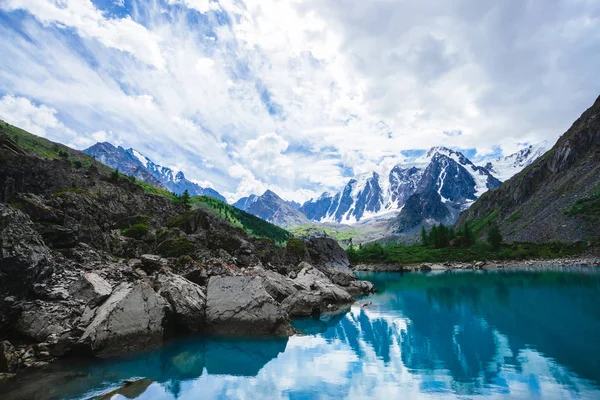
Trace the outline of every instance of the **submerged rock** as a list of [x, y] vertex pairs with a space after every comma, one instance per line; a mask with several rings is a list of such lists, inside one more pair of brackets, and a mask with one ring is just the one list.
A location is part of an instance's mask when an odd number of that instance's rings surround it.
[[207, 289], [207, 300], [206, 317], [209, 331], [217, 334], [238, 335], [265, 335], [286, 336], [292, 334], [294, 330], [289, 323], [287, 316], [280, 306], [267, 292], [263, 286], [261, 278], [255, 277], [236, 276], [234, 277], [211, 277]]
[[7, 341], [2, 341], [0, 344], [0, 373], [15, 373], [19, 366], [19, 356], [13, 345]]
[[123, 283], [117, 287], [105, 303], [96, 310], [94, 318], [78, 341], [78, 346], [91, 353], [100, 356], [110, 356], [153, 347], [161, 342], [163, 338], [163, 321], [165, 317], [165, 310], [167, 305], [164, 299], [157, 294], [148, 283], [139, 281], [133, 284]]

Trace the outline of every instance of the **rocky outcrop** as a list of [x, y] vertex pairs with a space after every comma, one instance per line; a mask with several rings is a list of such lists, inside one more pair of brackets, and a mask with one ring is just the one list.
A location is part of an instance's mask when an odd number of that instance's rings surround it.
[[157, 275], [154, 285], [156, 292], [166, 300], [170, 304], [169, 316], [172, 321], [167, 326], [171, 329], [177, 330], [179, 328], [192, 332], [202, 332], [205, 328], [206, 297], [201, 287], [179, 275], [168, 272]]
[[153, 347], [161, 343], [163, 338], [163, 323], [166, 313], [166, 301], [158, 295], [148, 283], [142, 281], [133, 284], [125, 283], [118, 286], [104, 304], [95, 311], [93, 319], [84, 332], [77, 344], [81, 348], [93, 354], [100, 356], [109, 356], [126, 352]]
[[97, 274], [92, 272], [87, 272], [76, 283], [71, 286], [69, 292], [75, 299], [84, 301], [87, 304], [93, 307], [100, 304], [111, 295], [112, 289], [111, 285], [104, 279]]
[[303, 288], [291, 279], [273, 271], [265, 270], [262, 268], [255, 268], [257, 275], [261, 277], [263, 286], [269, 295], [279, 302], [281, 302], [298, 291], [298, 290]]
[[339, 246], [336, 241], [330, 238], [315, 238], [308, 241], [306, 245], [310, 259], [311, 264], [315, 266], [322, 272], [330, 278], [332, 282], [338, 285], [345, 286], [356, 280], [350, 266], [346, 251]]
[[53, 261], [50, 251], [44, 243], [39, 233], [35, 230], [29, 217], [19, 210], [5, 204], [0, 203], [0, 289], [3, 296], [14, 295], [20, 296], [26, 293], [34, 283], [51, 272]]
[[209, 331], [214, 334], [241, 335], [263, 335], [288, 336], [294, 332], [282, 308], [267, 292], [264, 288], [260, 278], [237, 276], [235, 277], [212, 277], [209, 282], [207, 292], [206, 318]]

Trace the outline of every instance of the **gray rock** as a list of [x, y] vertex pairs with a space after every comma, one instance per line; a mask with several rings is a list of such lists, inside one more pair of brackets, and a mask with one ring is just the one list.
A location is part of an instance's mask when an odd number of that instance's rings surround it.
[[157, 255], [145, 254], [140, 257], [141, 263], [141, 267], [145, 272], [150, 274], [155, 271], [159, 270], [163, 267], [167, 267], [169, 261]]
[[204, 330], [205, 326], [206, 296], [200, 286], [178, 275], [171, 273], [165, 273], [160, 275], [156, 278], [154, 286], [157, 293], [161, 296], [170, 304], [173, 321], [178, 327], [182, 327], [189, 331], [196, 332]]
[[261, 277], [263, 281], [263, 285], [268, 294], [280, 303], [286, 298], [292, 295], [298, 291], [296, 284], [293, 280], [286, 277], [276, 272], [262, 269], [263, 268], [257, 268], [257, 275]]
[[370, 293], [374, 291], [374, 285], [368, 281], [357, 280], [350, 282], [350, 284], [344, 288], [351, 296], [359, 296], [365, 294]]
[[350, 267], [350, 263], [348, 259], [347, 254], [334, 239], [328, 238], [313, 238], [305, 243], [313, 265], [327, 276], [334, 283], [338, 285], [345, 286], [356, 279]]
[[285, 313], [280, 306], [267, 292], [262, 284], [262, 278], [256, 277], [235, 276], [237, 277], [211, 277], [207, 289], [207, 302], [206, 317], [211, 333], [234, 335], [261, 335], [268, 334], [278, 336], [288, 336], [294, 333]]
[[33, 224], [28, 216], [22, 212], [5, 204], [0, 203], [0, 292], [6, 295], [10, 294], [23, 295], [30, 289], [32, 284], [51, 273], [53, 263], [51, 253], [44, 243], [39, 233], [33, 228]]
[[302, 269], [295, 280], [295, 282], [311, 290], [319, 293], [323, 301], [329, 301], [335, 303], [349, 303], [353, 302], [352, 296], [342, 288], [331, 282], [329, 278], [324, 273], [307, 263], [301, 263]]
[[321, 309], [323, 305], [323, 301], [322, 296], [318, 293], [305, 290], [301, 290], [286, 298], [282, 303], [282, 308], [287, 312], [290, 317], [297, 317], [317, 315], [321, 313]]
[[430, 264], [422, 264], [420, 267], [420, 271], [427, 272], [432, 271], [432, 268]]
[[45, 342], [50, 337], [58, 337], [64, 332], [71, 329], [71, 324], [74, 318], [73, 313], [73, 304], [66, 302], [54, 303], [56, 302], [47, 302], [38, 300], [38, 301], [26, 303], [23, 307], [23, 310], [19, 316], [15, 327], [17, 332], [29, 338], [38, 342]]
[[88, 303], [92, 306], [98, 305], [111, 295], [112, 289], [110, 284], [96, 273], [90, 272], [86, 273], [70, 287], [69, 292], [75, 299], [82, 300]]
[[77, 343], [81, 348], [99, 356], [111, 356], [153, 347], [160, 343], [163, 337], [163, 322], [167, 305], [164, 299], [157, 294], [148, 283], [139, 281], [133, 284], [123, 283], [116, 287], [112, 294], [103, 305], [98, 308], [93, 319]]
[[14, 347], [9, 341], [0, 342], [0, 373], [15, 373], [19, 366], [19, 356]]

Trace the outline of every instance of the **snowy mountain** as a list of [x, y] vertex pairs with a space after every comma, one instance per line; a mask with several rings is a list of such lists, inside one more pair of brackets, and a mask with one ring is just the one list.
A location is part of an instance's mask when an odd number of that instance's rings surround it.
[[296, 208], [294, 204], [286, 201], [268, 189], [262, 196], [251, 195], [248, 197], [242, 198], [233, 204], [235, 207], [247, 212], [281, 227], [288, 227], [306, 224], [309, 222], [305, 215]]
[[[421, 194], [423, 199], [412, 199], [408, 212], [426, 200], [430, 206], [424, 208], [436, 211], [426, 212], [421, 217], [438, 220], [443, 217], [446, 222], [456, 218], [458, 212], [467, 207], [487, 190], [497, 187], [500, 183], [487, 169], [475, 165], [461, 153], [444, 147], [434, 147], [422, 156], [403, 164], [397, 164], [387, 175], [381, 175], [375, 172], [359, 175], [351, 179], [341, 192], [334, 194], [324, 193], [319, 198], [306, 202], [300, 210], [311, 220], [322, 222], [355, 223], [376, 216], [387, 215], [391, 219], [400, 214], [412, 195]], [[436, 197], [443, 206], [430, 205]], [[435, 193], [433, 197], [429, 192]], [[440, 211], [443, 207], [446, 211]]]
[[204, 188], [197, 184], [187, 179], [182, 171], [175, 171], [169, 168], [157, 164], [139, 152], [131, 148], [127, 150], [120, 146], [116, 147], [108, 142], [102, 142], [94, 145], [83, 151], [87, 154], [92, 156], [104, 164], [125, 174], [158, 187], [164, 188], [177, 194], [182, 194], [186, 189], [192, 195], [203, 195], [210, 196], [225, 201], [225, 198], [212, 188]]
[[503, 158], [498, 158], [487, 162], [482, 166], [486, 169], [501, 181], [505, 181], [525, 168], [542, 155], [550, 148], [547, 140], [536, 144], [531, 145]]

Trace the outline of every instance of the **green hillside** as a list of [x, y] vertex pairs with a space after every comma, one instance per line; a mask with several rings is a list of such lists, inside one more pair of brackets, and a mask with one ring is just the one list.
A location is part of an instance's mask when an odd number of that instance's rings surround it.
[[[3, 144], [7, 146], [11, 142], [26, 153], [32, 153], [43, 158], [57, 160], [63, 159], [68, 160], [77, 168], [87, 168], [95, 164], [110, 180], [127, 179], [141, 187], [147, 193], [165, 197], [172, 201], [176, 201], [177, 197], [172, 193], [166, 190], [121, 174], [117, 175], [115, 171], [97, 161], [92, 157], [81, 152], [30, 133], [0, 120], [0, 139], [5, 136], [10, 140]], [[208, 196], [196, 196], [191, 198], [191, 206], [207, 208], [215, 215], [227, 220], [235, 226], [241, 227], [252, 236], [269, 238], [281, 243], [285, 242], [293, 236], [290, 232], [267, 222], [255, 216], [240, 210], [224, 202]]]
[[202, 207], [210, 209], [216, 215], [227, 220], [235, 226], [241, 227], [251, 235], [257, 237], [263, 237], [272, 239], [279, 243], [284, 243], [293, 236], [290, 232], [244, 211], [238, 209], [220, 200], [207, 196], [195, 196], [191, 198], [191, 207]]

